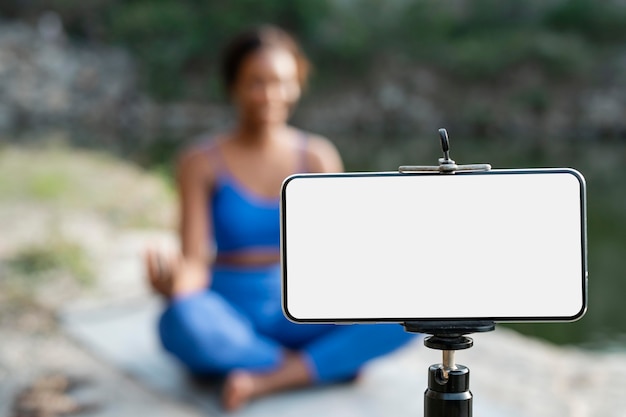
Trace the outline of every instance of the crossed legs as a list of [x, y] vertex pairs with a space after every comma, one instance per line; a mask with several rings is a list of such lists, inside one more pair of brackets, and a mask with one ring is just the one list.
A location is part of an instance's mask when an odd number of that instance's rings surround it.
[[193, 372], [199, 374], [217, 374], [226, 376], [222, 399], [223, 406], [228, 410], [235, 410], [255, 398], [277, 392], [322, 383], [330, 383], [345, 380], [355, 376], [361, 367], [369, 360], [390, 352], [405, 344], [412, 336], [404, 331], [399, 325], [351, 325], [345, 326], [296, 324], [289, 322], [281, 316], [275, 319], [272, 328], [259, 330], [250, 318], [214, 291], [207, 291], [171, 301], [159, 323], [159, 333], [164, 347], [181, 361]]

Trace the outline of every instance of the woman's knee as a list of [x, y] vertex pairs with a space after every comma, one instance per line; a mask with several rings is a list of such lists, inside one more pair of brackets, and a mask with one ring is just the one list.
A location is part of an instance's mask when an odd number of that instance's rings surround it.
[[159, 335], [164, 348], [194, 372], [205, 373], [223, 373], [236, 368], [259, 369], [269, 369], [280, 360], [280, 347], [257, 334], [249, 321], [235, 310], [218, 302], [210, 302], [217, 305], [210, 305], [204, 299], [206, 305], [202, 306], [181, 304], [168, 307], [159, 320]]

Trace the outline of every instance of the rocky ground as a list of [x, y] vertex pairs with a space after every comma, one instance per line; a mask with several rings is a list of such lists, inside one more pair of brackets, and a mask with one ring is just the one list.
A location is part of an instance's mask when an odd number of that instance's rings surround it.
[[[130, 234], [121, 230], [171, 227], [172, 211], [172, 196], [163, 182], [132, 167], [110, 160], [107, 156], [70, 151], [61, 147], [47, 150], [0, 149], [0, 275], [0, 415], [9, 417], [26, 416], [51, 416], [63, 414], [20, 414], [12, 411], [17, 395], [33, 383], [50, 374], [59, 374], [78, 378], [80, 383], [71, 393], [81, 404], [97, 406], [90, 415], [115, 416], [133, 416], [142, 412], [159, 416], [175, 415], [188, 416], [197, 415], [190, 409], [164, 400], [119, 371], [108, 366], [62, 333], [57, 321], [57, 312], [66, 306], [82, 300], [100, 300], [148, 292], [137, 279], [133, 289], [123, 282], [129, 273], [122, 270], [113, 271], [108, 267], [119, 252], [118, 244]], [[62, 403], [63, 398], [48, 398], [45, 402], [50, 406]], [[146, 243], [152, 241], [148, 232], [142, 241]], [[125, 265], [123, 259], [115, 265]], [[129, 271], [137, 277], [139, 271]]]
[[[144, 299], [151, 296], [142, 281], [141, 252], [149, 243], [173, 248], [174, 199], [171, 191], [159, 177], [103, 155], [76, 151], [61, 147], [41, 150], [0, 147], [0, 367], [0, 414], [9, 417], [27, 416], [55, 416], [64, 414], [19, 414], [12, 409], [19, 394], [44, 376], [54, 373], [78, 378], [79, 384], [70, 394], [80, 404], [96, 406], [77, 415], [108, 416], [197, 416], [199, 411], [152, 390], [81, 346], [62, 331], [56, 314], [69, 306], [97, 306], [108, 301]], [[458, 354], [459, 361], [471, 367], [476, 409], [486, 416], [503, 415], [526, 417], [572, 417], [623, 416], [626, 409], [626, 354], [589, 352], [575, 348], [558, 347], [502, 329], [492, 333], [476, 336], [474, 348]], [[301, 401], [313, 413], [323, 397], [330, 415], [341, 415], [340, 410], [353, 403], [353, 415], [376, 415], [376, 407], [363, 408], [363, 400], [374, 394], [400, 415], [420, 415], [419, 406], [406, 408], [405, 402], [418, 403], [425, 385], [426, 366], [441, 360], [437, 352], [422, 348], [401, 352], [390, 360], [374, 364], [370, 375], [348, 391], [322, 397], [303, 397]], [[253, 409], [250, 415], [267, 416], [275, 407]], [[44, 401], [62, 407], [63, 396]]]

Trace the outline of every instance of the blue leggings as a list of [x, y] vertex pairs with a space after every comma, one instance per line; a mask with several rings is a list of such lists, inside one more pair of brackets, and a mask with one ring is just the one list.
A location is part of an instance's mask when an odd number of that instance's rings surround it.
[[272, 265], [267, 267], [217, 267], [213, 270], [211, 288], [203, 292], [172, 300], [159, 320], [159, 332], [163, 347], [186, 365], [191, 372], [198, 374], [225, 374], [234, 369], [246, 369], [256, 371], [269, 371], [277, 368], [282, 361], [285, 349], [296, 350], [304, 356], [314, 381], [321, 383], [339, 381], [353, 377], [365, 362], [390, 352], [405, 344], [413, 337], [397, 324], [342, 325], [324, 324], [295, 324], [284, 318], [281, 307], [280, 265]]

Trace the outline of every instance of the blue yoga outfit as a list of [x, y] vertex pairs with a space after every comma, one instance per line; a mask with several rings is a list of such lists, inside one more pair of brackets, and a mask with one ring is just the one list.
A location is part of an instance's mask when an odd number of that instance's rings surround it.
[[[277, 263], [264, 266], [238, 266], [214, 265], [211, 270], [211, 285], [205, 291], [172, 299], [159, 320], [159, 334], [164, 348], [176, 357], [195, 374], [223, 375], [235, 369], [245, 369], [253, 371], [270, 371], [279, 367], [286, 349], [299, 351], [305, 359], [314, 380], [321, 383], [338, 381], [352, 378], [367, 361], [388, 353], [407, 343], [413, 337], [397, 324], [344, 325], [320, 324], [295, 324], [285, 319], [281, 307], [281, 266]], [[218, 253], [239, 253], [245, 251], [279, 251], [279, 199], [259, 196], [242, 186], [227, 170], [216, 146], [212, 145], [207, 151], [218, 169], [217, 179], [210, 201], [215, 242]], [[307, 172], [303, 156], [299, 171]], [[301, 145], [303, 151], [307, 143], [303, 138]]]

